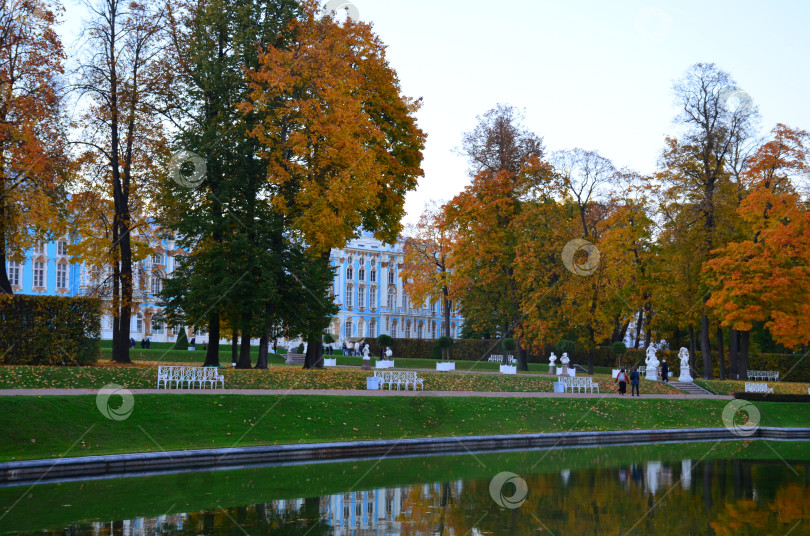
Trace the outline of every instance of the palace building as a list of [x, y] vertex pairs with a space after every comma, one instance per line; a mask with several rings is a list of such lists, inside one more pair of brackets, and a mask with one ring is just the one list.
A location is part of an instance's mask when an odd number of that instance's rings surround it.
[[[401, 276], [404, 261], [403, 240], [393, 245], [384, 244], [366, 232], [351, 241], [343, 248], [331, 250], [331, 261], [335, 274], [331, 293], [339, 309], [328, 329], [339, 343], [346, 340], [388, 334], [396, 338], [434, 339], [442, 336], [444, 321], [441, 301], [429, 302], [423, 307], [415, 306], [406, 294]], [[7, 271], [14, 293], [73, 296], [99, 296], [103, 299], [110, 299], [110, 268], [98, 269], [76, 262], [67, 254], [68, 238], [63, 237], [49, 242], [41, 242], [27, 252], [23, 263], [7, 261]], [[170, 277], [178, 258], [186, 253], [171, 240], [158, 240], [142, 235], [136, 238], [149, 243], [154, 253], [145, 259], [134, 264], [134, 299], [138, 306], [132, 316], [131, 337], [138, 341], [148, 337], [154, 342], [174, 342], [178, 331], [161, 323], [161, 309], [157, 298], [165, 278]], [[458, 338], [463, 321], [456, 311], [450, 311], [450, 337]], [[106, 313], [101, 319], [102, 339], [112, 339], [112, 318]], [[199, 343], [207, 341], [206, 332], [187, 333]]]

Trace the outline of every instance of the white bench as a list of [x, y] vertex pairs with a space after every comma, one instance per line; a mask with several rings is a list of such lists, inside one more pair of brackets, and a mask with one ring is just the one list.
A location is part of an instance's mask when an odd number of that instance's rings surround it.
[[375, 368], [379, 369], [394, 368], [394, 360], [385, 360], [379, 359], [381, 360], [377, 360], [375, 364]]
[[588, 389], [592, 394], [595, 388], [597, 393], [599, 393], [599, 384], [594, 382], [591, 377], [569, 377], [561, 376], [559, 380], [564, 384], [565, 389], [573, 393], [575, 388], [579, 392], [587, 392]]
[[305, 354], [291, 353], [287, 352], [285, 359], [285, 363], [287, 364], [304, 365], [305, 361]]
[[[488, 362], [493, 362], [502, 363], [503, 361], [503, 355], [492, 355], [488, 357]], [[514, 363], [515, 359], [513, 355], [507, 355], [507, 364], [511, 364]]]
[[217, 367], [199, 367], [177, 366], [159, 366], [157, 382], [157, 388], [161, 389], [161, 383], [163, 388], [189, 388], [209, 386], [213, 389], [218, 382], [224, 389], [224, 376], [219, 374]]
[[769, 387], [766, 383], [745, 382], [745, 393], [773, 393], [773, 388]]
[[779, 375], [778, 371], [767, 371], [749, 370], [747, 373], [747, 379], [750, 380], [757, 380], [757, 379], [765, 381], [779, 381]]
[[423, 379], [418, 377], [417, 373], [412, 371], [374, 371], [374, 377], [380, 378], [383, 385], [387, 384], [390, 391], [395, 384], [397, 387], [398, 391], [403, 384], [406, 391], [412, 384], [414, 391], [419, 385], [424, 391], [423, 383]]

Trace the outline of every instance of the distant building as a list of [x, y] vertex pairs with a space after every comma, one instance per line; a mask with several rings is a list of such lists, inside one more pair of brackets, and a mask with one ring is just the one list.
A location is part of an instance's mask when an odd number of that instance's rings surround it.
[[[404, 261], [403, 240], [394, 245], [386, 245], [365, 232], [361, 237], [350, 241], [344, 248], [331, 250], [331, 263], [335, 273], [331, 294], [340, 308], [328, 329], [338, 341], [365, 337], [375, 338], [381, 333], [400, 338], [436, 339], [443, 334], [444, 316], [440, 300], [427, 303], [424, 307], [416, 308], [405, 293], [401, 276]], [[25, 294], [77, 296], [98, 296], [106, 300], [111, 299], [111, 267], [97, 268], [74, 262], [67, 253], [68, 237], [63, 237], [53, 241], [40, 243], [26, 253], [26, 259], [20, 263], [8, 261], [6, 268], [14, 292]], [[133, 296], [137, 305], [131, 321], [131, 337], [138, 341], [148, 336], [153, 342], [175, 341], [178, 330], [161, 322], [162, 308], [158, 305], [157, 295], [162, 289], [164, 279], [171, 276], [179, 256], [187, 254], [172, 241], [140, 235], [136, 239], [148, 242], [155, 252], [145, 259], [134, 264]], [[104, 314], [101, 319], [102, 339], [112, 339], [112, 315]], [[459, 336], [463, 318], [451, 310], [450, 334], [454, 339]], [[198, 343], [208, 341], [207, 333], [199, 331], [193, 334], [189, 329], [188, 338], [196, 337]]]

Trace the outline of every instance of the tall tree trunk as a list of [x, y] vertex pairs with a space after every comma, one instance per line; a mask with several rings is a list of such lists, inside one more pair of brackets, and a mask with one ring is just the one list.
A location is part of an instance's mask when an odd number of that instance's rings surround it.
[[736, 329], [730, 328], [729, 333], [730, 334], [729, 343], [730, 379], [739, 379], [738, 349], [738, 333]]
[[4, 193], [4, 180], [1, 174], [0, 177], [0, 294], [13, 294], [12, 290], [6, 269], [6, 263], [7, 259], [6, 254], [6, 242], [4, 222], [6, 221], [5, 212]]
[[713, 367], [709, 336], [709, 322], [706, 309], [704, 305], [701, 321], [700, 343], [703, 360], [704, 371], [703, 378], [709, 380], [713, 379]]
[[694, 326], [690, 324], [689, 327], [689, 339], [690, 361], [694, 363], [696, 356], [696, 342]]
[[739, 379], [743, 381], [747, 380], [749, 349], [749, 341], [750, 331], [739, 331], [739, 354], [738, 371]]
[[643, 306], [639, 308], [638, 317], [636, 323], [636, 335], [634, 344], [633, 348], [638, 349], [641, 338], [644, 316], [644, 308]]
[[257, 362], [255, 366], [256, 369], [268, 369], [268, 362], [269, 334], [270, 333], [266, 332], [261, 335], [259, 344], [258, 357]]
[[628, 318], [626, 322], [622, 325], [619, 335], [618, 342], [622, 342], [625, 340], [629, 326], [631, 321], [632, 320]]
[[251, 353], [251, 335], [250, 331], [251, 313], [247, 312], [243, 312], [241, 316], [241, 343], [239, 357], [236, 368], [241, 369], [248, 369], [252, 368], [250, 351]]
[[238, 360], [238, 342], [239, 336], [238, 331], [234, 328], [232, 332], [232, 339], [231, 348], [232, 358], [231, 363], [235, 366]]
[[516, 356], [518, 364], [517, 365], [517, 370], [528, 371], [528, 357], [527, 352], [523, 345], [521, 344], [520, 340], [516, 338], [515, 340], [516, 344]]
[[592, 346], [588, 351], [588, 374], [592, 376], [594, 373], [594, 349]]
[[208, 331], [209, 338], [205, 361], [203, 366], [208, 367], [220, 367], [219, 354], [220, 324], [219, 312], [215, 311], [211, 311], [209, 314]]
[[724, 346], [723, 336], [723, 332], [722, 328], [719, 324], [717, 327], [716, 334], [718, 350], [719, 366], [719, 380], [726, 380], [725, 369]]
[[321, 335], [311, 336], [307, 341], [307, 348], [305, 354], [305, 358], [304, 369], [319, 369], [323, 368], [323, 345]]

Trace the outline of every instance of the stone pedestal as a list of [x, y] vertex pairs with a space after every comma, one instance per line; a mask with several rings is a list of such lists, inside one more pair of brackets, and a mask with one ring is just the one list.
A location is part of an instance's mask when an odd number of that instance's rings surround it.
[[363, 359], [362, 364], [362, 370], [371, 370], [371, 368], [370, 359]]
[[556, 367], [553, 365], [549, 365], [549, 374], [552, 375], [556, 375]]
[[646, 372], [645, 376], [647, 380], [658, 381], [658, 367], [656, 366], [647, 366]]

